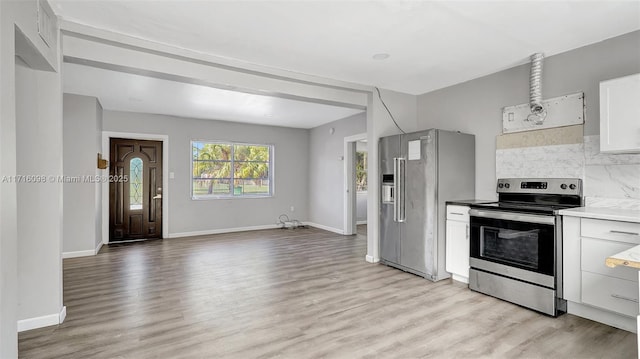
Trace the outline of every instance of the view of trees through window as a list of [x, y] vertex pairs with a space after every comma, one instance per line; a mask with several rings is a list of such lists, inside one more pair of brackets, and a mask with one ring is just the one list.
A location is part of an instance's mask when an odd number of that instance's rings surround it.
[[240, 144], [214, 142], [192, 141], [192, 194], [194, 198], [200, 197], [241, 196], [266, 196], [271, 195], [271, 158], [272, 146], [268, 145]]
[[363, 152], [357, 151], [356, 154], [356, 188], [357, 192], [363, 192], [367, 191], [367, 152]]

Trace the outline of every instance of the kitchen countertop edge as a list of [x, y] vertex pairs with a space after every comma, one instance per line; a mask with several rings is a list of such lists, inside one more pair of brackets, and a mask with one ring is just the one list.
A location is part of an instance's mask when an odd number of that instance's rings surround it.
[[447, 206], [448, 205], [463, 205], [463, 206], [476, 204], [489, 203], [495, 202], [498, 200], [485, 200], [473, 199], [469, 199], [467, 200], [450, 200], [446, 201]]
[[610, 208], [598, 207], [578, 207], [577, 208], [565, 209], [558, 212], [560, 215], [585, 218], [611, 220], [629, 222], [640, 223], [640, 210], [634, 210]]

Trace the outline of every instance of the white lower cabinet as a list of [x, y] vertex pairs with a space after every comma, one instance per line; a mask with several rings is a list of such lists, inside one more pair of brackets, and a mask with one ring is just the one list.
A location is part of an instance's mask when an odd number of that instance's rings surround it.
[[627, 280], [584, 271], [582, 273], [582, 302], [589, 305], [606, 309], [613, 312], [633, 317], [638, 315], [638, 282]]
[[470, 248], [469, 239], [469, 206], [449, 205], [447, 207], [446, 234], [446, 268], [447, 272], [451, 273], [453, 279], [464, 283], [468, 283], [469, 271], [469, 252]]
[[640, 223], [587, 218], [563, 217], [563, 296], [568, 302], [568, 312], [626, 330], [636, 331], [636, 322], [639, 311], [639, 294], [638, 271], [633, 268], [622, 266], [611, 268], [605, 265], [606, 258], [640, 244]]

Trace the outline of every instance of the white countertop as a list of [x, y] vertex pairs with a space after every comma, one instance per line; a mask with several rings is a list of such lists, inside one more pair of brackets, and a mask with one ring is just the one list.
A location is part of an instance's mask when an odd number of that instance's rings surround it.
[[588, 218], [610, 220], [640, 223], [640, 210], [621, 209], [597, 207], [580, 207], [561, 210], [558, 213], [564, 216], [568, 216]]

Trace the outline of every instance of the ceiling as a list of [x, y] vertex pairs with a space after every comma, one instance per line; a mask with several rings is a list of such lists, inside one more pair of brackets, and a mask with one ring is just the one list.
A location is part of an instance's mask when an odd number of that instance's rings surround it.
[[[394, 90], [411, 94], [420, 94], [492, 73], [526, 62], [532, 53], [543, 52], [548, 56], [640, 29], [640, 1], [347, 1], [202, 1], [174, 0], [152, 1], [145, 0], [129, 1], [101, 0], [88, 1], [50, 0], [56, 13], [67, 20], [170, 45], [266, 66]], [[389, 53], [388, 59], [374, 60], [373, 54]]]
[[[420, 94], [492, 73], [526, 62], [533, 52], [543, 52], [548, 56], [640, 29], [640, 1], [378, 1], [190, 1], [186, 0], [134, 1], [95, 0], [90, 1], [50, 0], [56, 13], [68, 20], [161, 43], [277, 68], [384, 88], [412, 94]], [[390, 57], [385, 60], [373, 60], [372, 55], [386, 52]]]
[[65, 63], [63, 69], [63, 92], [97, 97], [104, 109], [111, 110], [169, 115], [192, 118], [224, 120], [229, 121], [307, 129], [363, 112], [363, 110], [262, 95], [250, 94], [143, 76], [69, 63]]

